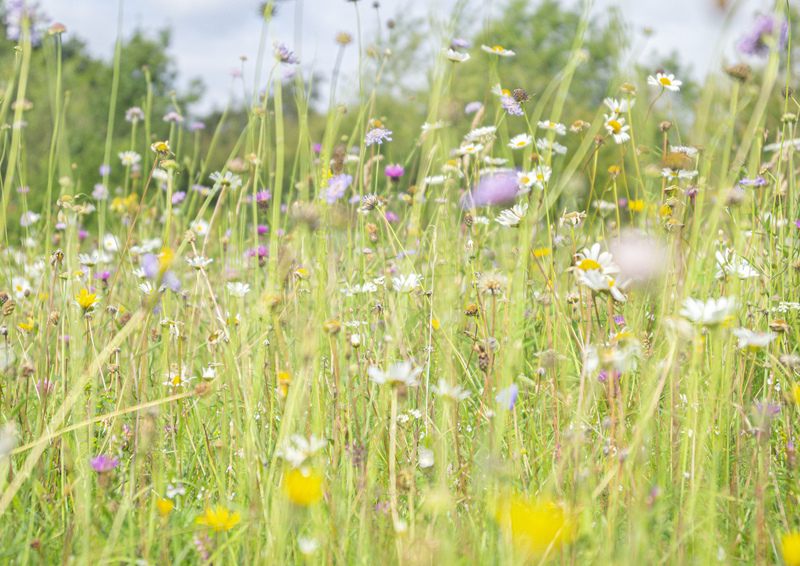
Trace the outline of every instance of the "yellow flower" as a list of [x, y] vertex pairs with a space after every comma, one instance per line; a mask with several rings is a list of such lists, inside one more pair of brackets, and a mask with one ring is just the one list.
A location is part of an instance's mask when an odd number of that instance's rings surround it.
[[533, 254], [535, 258], [540, 258], [548, 256], [550, 253], [550, 248], [538, 248], [533, 250]]
[[174, 504], [172, 500], [165, 498], [161, 498], [156, 501], [156, 505], [162, 517], [166, 517], [170, 513], [174, 507]]
[[628, 206], [631, 212], [638, 212], [644, 210], [644, 201], [640, 199], [629, 200]]
[[794, 398], [796, 402], [796, 403], [800, 404], [800, 382], [799, 382], [794, 385], [793, 390]]
[[571, 541], [574, 535], [572, 522], [562, 508], [549, 501], [538, 502], [526, 499], [518, 495], [501, 498], [496, 513], [496, 518], [502, 529], [511, 540], [516, 548], [526, 556], [541, 556], [552, 546], [551, 552], [562, 544]]
[[203, 514], [197, 518], [195, 522], [211, 528], [216, 532], [223, 530], [229, 530], [239, 523], [241, 518], [238, 512], [231, 513], [230, 511], [218, 505], [216, 509], [206, 508]]
[[792, 532], [783, 536], [781, 546], [782, 556], [784, 561], [787, 566], [800, 566], [800, 532]]
[[440, 326], [439, 320], [435, 318], [431, 318], [430, 321], [431, 327], [432, 325], [433, 330], [439, 330]]
[[75, 300], [78, 305], [85, 311], [89, 311], [93, 309], [94, 305], [99, 301], [95, 293], [90, 294], [87, 289], [81, 289], [79, 293], [75, 296]]
[[29, 317], [28, 317], [26, 322], [22, 322], [17, 324], [18, 327], [23, 330], [29, 332], [35, 329], [35, 323], [33, 318]]
[[322, 496], [322, 476], [311, 468], [305, 467], [298, 469], [291, 469], [286, 472], [284, 476], [284, 488], [289, 499], [292, 503], [302, 506], [308, 506], [320, 500]]

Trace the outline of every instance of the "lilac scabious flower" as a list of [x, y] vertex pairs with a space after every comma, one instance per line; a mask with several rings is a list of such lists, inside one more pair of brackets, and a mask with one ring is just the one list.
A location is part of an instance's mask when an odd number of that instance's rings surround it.
[[482, 178], [478, 185], [471, 193], [467, 193], [461, 200], [461, 207], [464, 209], [499, 204], [504, 204], [513, 201], [519, 193], [519, 183], [516, 175], [502, 173], [500, 174], [490, 175]]
[[382, 144], [383, 141], [392, 141], [391, 134], [392, 136], [392, 132], [384, 128], [376, 128], [366, 133], [365, 142], [366, 146], [370, 146], [374, 143]]
[[476, 112], [483, 107], [483, 103], [479, 101], [474, 101], [467, 104], [465, 108], [465, 114], [471, 114]]
[[321, 193], [320, 198], [324, 198], [328, 204], [332, 205], [343, 196], [348, 187], [350, 186], [353, 180], [353, 176], [346, 174], [342, 174], [331, 177], [329, 180], [328, 187]]
[[453, 49], [460, 48], [470, 48], [472, 43], [463, 38], [454, 38], [451, 42], [451, 46]]
[[396, 222], [400, 219], [398, 215], [394, 212], [389, 210], [387, 210], [384, 216], [387, 221], [390, 222]]
[[[760, 15], [755, 18], [753, 27], [749, 33], [738, 42], [737, 49], [743, 53], [760, 57], [764, 57], [768, 56], [771, 49], [769, 43], [765, 42], [765, 38], [771, 37], [775, 30], [775, 21], [773, 16], [769, 15]], [[778, 44], [778, 50], [784, 49], [787, 43], [788, 33], [788, 24], [785, 20], [781, 25], [781, 29]]]
[[183, 123], [184, 119], [177, 111], [171, 111], [163, 116], [163, 121], [170, 123]]
[[279, 61], [284, 64], [297, 64], [300, 62], [296, 57], [292, 51], [290, 51], [286, 45], [282, 43], [276, 41], [274, 44], [274, 54], [276, 58]]
[[144, 113], [142, 109], [138, 106], [134, 106], [126, 110], [125, 115], [125, 120], [134, 123], [144, 120]]
[[402, 166], [398, 164], [388, 165], [385, 169], [385, 175], [393, 180], [396, 180], [404, 174], [404, 170]]
[[521, 107], [519, 103], [513, 97], [509, 95], [503, 95], [500, 99], [503, 108], [508, 111], [510, 115], [522, 116], [523, 112]]
[[495, 401], [501, 405], [505, 410], [513, 410], [517, 400], [519, 389], [516, 384], [512, 384], [511, 386], [499, 392], [495, 399]]
[[172, 204], [175, 205], [181, 203], [184, 199], [185, 201], [186, 193], [185, 191], [178, 191], [173, 194], [172, 199]]
[[50, 22], [50, 18], [40, 9], [39, 2], [32, 2], [24, 0], [9, 0], [6, 4], [6, 14], [2, 21], [6, 26], [7, 40], [19, 42], [22, 37], [22, 24], [27, 19], [30, 25], [30, 34], [31, 44], [35, 46], [41, 44], [41, 40], [42, 36], [39, 28], [45, 26]]
[[93, 470], [98, 473], [108, 473], [118, 466], [119, 466], [120, 462], [117, 458], [111, 458], [105, 455], [100, 455], [91, 459], [90, 463]]
[[106, 186], [101, 183], [99, 183], [94, 186], [92, 193], [93, 198], [100, 200], [104, 200], [108, 198], [109, 192]]
[[196, 121], [198, 122], [193, 122], [188, 126], [188, 130], [194, 132], [204, 130], [206, 127], [204, 123], [202, 122]]
[[766, 185], [767, 181], [760, 175], [753, 179], [748, 178], [744, 178], [739, 181], [739, 185], [743, 187], [758, 187]]

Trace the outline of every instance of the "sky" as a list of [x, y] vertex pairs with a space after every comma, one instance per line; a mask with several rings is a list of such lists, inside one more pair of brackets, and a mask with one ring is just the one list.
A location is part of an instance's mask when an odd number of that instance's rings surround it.
[[[231, 98], [242, 100], [243, 79], [234, 79], [230, 71], [243, 69], [246, 88], [251, 88], [263, 25], [257, 14], [258, 0], [122, 0], [122, 35], [127, 38], [137, 27], [145, 30], [172, 29], [172, 39], [169, 54], [174, 58], [179, 75], [179, 87], [184, 86], [193, 78], [200, 78], [206, 87], [203, 101], [192, 109], [196, 115], [223, 108]], [[603, 18], [611, 6], [617, 6], [630, 26], [636, 48], [630, 56], [644, 62], [653, 53], [667, 54], [677, 49], [682, 61], [691, 63], [696, 80], [707, 72], [719, 68], [720, 48], [728, 62], [737, 62], [738, 57], [731, 46], [746, 32], [754, 13], [768, 10], [772, 3], [763, 0], [594, 0], [593, 17]], [[334, 39], [338, 32], [357, 33], [356, 6], [344, 0], [285, 0], [266, 34], [268, 65], [272, 64], [272, 41], [284, 42], [299, 55], [304, 75], [313, 69], [328, 77], [336, 59], [337, 49]], [[95, 56], [111, 60], [117, 35], [120, 5], [117, 0], [38, 0], [41, 7], [53, 20], [66, 25], [68, 32], [87, 42], [89, 51]], [[375, 37], [379, 18], [382, 26], [391, 18], [434, 16], [441, 21], [449, 18], [457, 0], [381, 0], [377, 16], [371, 0], [363, 0], [357, 3], [364, 38]], [[463, 0], [478, 26], [503, 5], [502, 0]], [[352, 46], [345, 50], [340, 81], [343, 93], [354, 84], [358, 58], [356, 49]], [[431, 35], [431, 46], [441, 45], [441, 38]], [[565, 5], [574, 5], [577, 0], [564, 0]], [[646, 38], [642, 31], [645, 27], [652, 31]], [[457, 27], [456, 35], [470, 32]], [[262, 78], [267, 76], [270, 68], [264, 68]], [[720, 3], [727, 4], [725, 9], [718, 8]], [[327, 93], [328, 83], [321, 90]]]

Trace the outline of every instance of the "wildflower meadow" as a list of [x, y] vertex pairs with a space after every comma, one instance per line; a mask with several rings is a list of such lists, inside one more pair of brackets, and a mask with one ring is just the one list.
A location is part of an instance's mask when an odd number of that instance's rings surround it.
[[352, 28], [326, 39], [337, 66], [311, 72], [273, 16], [293, 1], [265, 2], [254, 11], [263, 39], [231, 80], [239, 101], [202, 116], [191, 110], [203, 94], [197, 85], [177, 89], [163, 34], [120, 38], [109, 61], [93, 59], [65, 22], [56, 24], [34, 0], [7, 0], [1, 8], [0, 85], [0, 559], [1, 564], [434, 564], [773, 564], [800, 566], [800, 489], [797, 446], [800, 429], [800, 233], [797, 30], [797, 5], [768, 2], [703, 79], [677, 58], [644, 60], [621, 15], [598, 20], [590, 3], [569, 8], [553, 0], [505, 2], [496, 15], [477, 21], [470, 1], [421, 31], [412, 20], [387, 20], [378, 2], [334, 0], [352, 10]]

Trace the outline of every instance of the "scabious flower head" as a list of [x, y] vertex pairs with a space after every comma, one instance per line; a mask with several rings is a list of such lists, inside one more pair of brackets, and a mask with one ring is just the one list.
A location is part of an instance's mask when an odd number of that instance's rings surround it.
[[231, 529], [242, 520], [240, 515], [237, 511], [232, 513], [227, 509], [218, 505], [215, 509], [209, 508], [205, 509], [204, 513], [195, 520], [196, 523], [212, 528], [216, 532]]
[[185, 118], [176, 111], [171, 111], [163, 116], [163, 121], [169, 123], [182, 123]]
[[519, 191], [519, 185], [516, 175], [501, 173], [482, 177], [478, 185], [471, 193], [467, 193], [461, 200], [461, 208], [468, 209], [497, 204], [505, 204], [513, 201]]
[[322, 191], [320, 198], [325, 199], [328, 204], [332, 205], [342, 197], [351, 184], [353, 179], [352, 175], [346, 174], [340, 174], [330, 178], [328, 182], [328, 187]]
[[472, 43], [468, 40], [463, 38], [454, 38], [451, 42], [451, 47], [455, 49], [458, 48], [470, 48]]
[[44, 12], [40, 10], [39, 3], [29, 0], [9, 0], [6, 4], [6, 14], [2, 21], [6, 26], [7, 40], [18, 42], [22, 39], [22, 25], [26, 18], [30, 24], [30, 34], [31, 44], [35, 46], [40, 44], [42, 36], [40, 28], [47, 26], [51, 20]]
[[290, 65], [299, 63], [299, 61], [292, 51], [290, 51], [286, 45], [282, 43], [276, 41], [273, 45], [274, 45], [274, 54], [277, 60], [281, 63]]
[[471, 114], [476, 112], [483, 107], [483, 103], [479, 101], [475, 101], [468, 103], [465, 107], [465, 114]]
[[501, 105], [510, 115], [523, 116], [524, 113], [521, 106], [517, 100], [509, 94], [503, 94], [500, 98]]
[[138, 106], [134, 106], [126, 110], [125, 115], [125, 120], [134, 123], [144, 120], [144, 113], [142, 109]]
[[365, 138], [365, 142], [366, 146], [371, 146], [374, 142], [380, 145], [385, 141], [392, 141], [391, 134], [392, 136], [392, 132], [384, 128], [379, 127], [371, 130], [366, 134]]
[[[749, 33], [740, 40], [737, 45], [737, 49], [744, 54], [762, 57], [767, 57], [774, 46], [772, 39], [775, 29], [776, 22], [772, 15], [760, 15], [755, 18], [752, 28]], [[788, 23], [784, 20], [781, 25], [781, 29], [778, 40], [778, 50], [783, 50], [787, 44], [788, 32]]]

